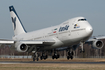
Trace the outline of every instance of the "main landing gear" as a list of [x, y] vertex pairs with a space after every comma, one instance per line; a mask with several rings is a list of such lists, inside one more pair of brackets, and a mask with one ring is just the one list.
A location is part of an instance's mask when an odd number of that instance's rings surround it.
[[34, 62], [35, 60], [38, 61], [39, 60], [37, 52], [35, 52], [35, 54], [34, 52], [32, 56], [33, 60]]
[[72, 52], [70, 51], [69, 50], [67, 58], [69, 61], [70, 58], [73, 59], [73, 54], [74, 56], [73, 50]]
[[39, 60], [39, 56], [37, 52], [38, 51], [37, 46], [34, 46], [34, 51], [31, 52], [33, 53], [32, 56], [34, 62], [35, 60], [38, 61]]
[[54, 56], [53, 54], [52, 59], [56, 58], [57, 60], [59, 58], [59, 54], [56, 52], [58, 51], [54, 51]]
[[49, 57], [44, 53], [42, 53], [42, 55], [40, 57], [41, 61], [43, 58], [45, 60]]

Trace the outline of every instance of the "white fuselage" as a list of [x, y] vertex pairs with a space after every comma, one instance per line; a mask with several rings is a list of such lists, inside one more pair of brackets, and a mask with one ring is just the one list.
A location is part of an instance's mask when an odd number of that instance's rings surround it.
[[21, 34], [19, 35], [14, 36], [13, 39], [14, 40], [53, 40], [56, 42], [51, 46], [43, 46], [42, 49], [52, 49], [62, 47], [69, 46], [80, 43], [80, 42], [84, 42], [88, 39], [89, 39], [93, 32], [93, 30], [90, 24], [86, 21], [84, 17], [76, 17], [78, 18], [74, 18], [62, 23], [62, 24], [55, 26], [43, 29], [30, 32]]

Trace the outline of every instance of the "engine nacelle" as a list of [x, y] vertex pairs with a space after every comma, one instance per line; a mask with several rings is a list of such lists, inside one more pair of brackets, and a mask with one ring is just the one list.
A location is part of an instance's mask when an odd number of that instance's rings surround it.
[[92, 47], [96, 49], [101, 49], [104, 45], [104, 43], [100, 40], [95, 40], [94, 42], [93, 40]]
[[28, 50], [28, 46], [25, 44], [19, 42], [18, 41], [15, 45], [17, 51], [20, 52], [26, 52]]

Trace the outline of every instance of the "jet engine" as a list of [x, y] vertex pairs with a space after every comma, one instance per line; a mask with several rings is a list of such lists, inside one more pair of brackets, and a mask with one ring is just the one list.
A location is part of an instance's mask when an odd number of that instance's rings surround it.
[[15, 44], [15, 46], [18, 52], [27, 52], [28, 48], [28, 45], [27, 45], [19, 42]]
[[93, 40], [92, 47], [96, 49], [101, 49], [103, 47], [104, 43], [100, 40], [95, 40], [94, 42]]

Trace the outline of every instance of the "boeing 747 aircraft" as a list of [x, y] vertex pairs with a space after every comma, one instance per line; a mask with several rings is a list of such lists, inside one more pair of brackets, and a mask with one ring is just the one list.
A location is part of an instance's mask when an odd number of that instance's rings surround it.
[[[83, 44], [86, 42], [91, 42], [92, 46], [93, 47], [99, 49], [101, 49], [103, 46], [103, 42], [100, 40], [95, 38], [91, 39], [89, 39], [91, 36], [93, 32], [93, 28], [92, 27], [84, 17], [79, 17], [73, 18], [62, 23], [58, 25], [51, 27], [30, 32], [27, 32], [24, 27], [22, 23], [13, 6], [10, 6], [9, 8], [12, 21], [14, 33], [13, 39], [11, 40], [0, 39], [0, 44], [10, 44], [14, 45], [17, 51], [20, 52], [24, 52], [33, 53], [33, 61], [37, 60], [38, 62], [38, 57], [39, 59], [37, 52], [48, 50], [52, 50], [58, 48], [66, 47], [67, 46], [71, 48], [78, 48], [74, 46], [77, 45], [81, 46], [81, 51], [84, 52], [83, 48]], [[71, 58], [72, 60], [73, 58], [73, 52], [69, 50], [68, 53], [67, 59]], [[56, 59], [59, 58], [59, 53], [58, 55], [55, 51], [54, 54], [52, 57], [53, 59], [56, 58]], [[44, 55], [43, 51], [42, 54], [40, 57], [42, 59], [46, 59], [47, 57], [47, 55]]]

